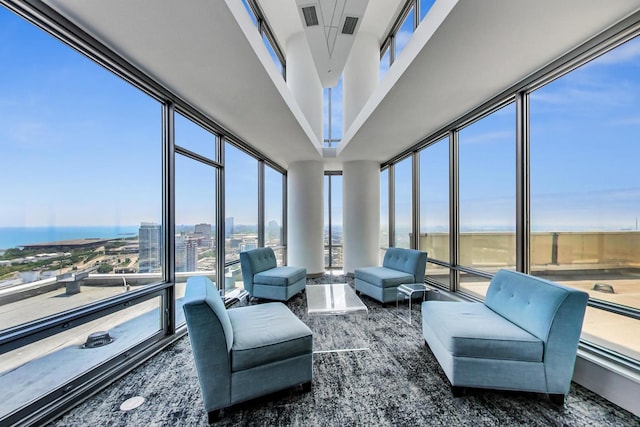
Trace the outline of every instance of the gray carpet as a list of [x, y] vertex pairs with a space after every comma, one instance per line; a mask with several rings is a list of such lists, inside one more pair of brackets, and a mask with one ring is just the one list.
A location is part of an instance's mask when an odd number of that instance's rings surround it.
[[[421, 333], [419, 303], [414, 310], [414, 324], [410, 326], [396, 318], [395, 306], [384, 308], [374, 300], [362, 297], [370, 312], [370, 349], [365, 351], [314, 354], [314, 378], [312, 391], [304, 394], [299, 387], [233, 406], [225, 411], [220, 425], [253, 425], [260, 426], [283, 425], [308, 426], [461, 425], [491, 426], [500, 425], [555, 426], [640, 426], [640, 419], [576, 384], [572, 384], [571, 391], [563, 408], [554, 405], [543, 394], [492, 391], [488, 390], [468, 390], [464, 396], [457, 398], [451, 396], [447, 380], [434, 357], [424, 343]], [[57, 426], [185, 426], [207, 425], [188, 337], [185, 337], [134, 371], [51, 424]], [[147, 399], [141, 407], [128, 412], [119, 411], [120, 403], [137, 394]], [[298, 295], [287, 304], [301, 319], [306, 319], [305, 295]]]

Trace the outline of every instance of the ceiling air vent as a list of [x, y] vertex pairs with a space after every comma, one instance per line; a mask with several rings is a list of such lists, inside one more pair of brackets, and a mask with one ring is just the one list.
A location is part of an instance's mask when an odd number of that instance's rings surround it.
[[306, 25], [307, 27], [312, 26], [318, 25], [319, 22], [318, 19], [315, 6], [310, 6], [306, 7], [302, 7], [302, 11]]
[[342, 30], [342, 34], [351, 35], [353, 35], [358, 22], [358, 18], [357, 17], [353, 17], [347, 16], [344, 23]]

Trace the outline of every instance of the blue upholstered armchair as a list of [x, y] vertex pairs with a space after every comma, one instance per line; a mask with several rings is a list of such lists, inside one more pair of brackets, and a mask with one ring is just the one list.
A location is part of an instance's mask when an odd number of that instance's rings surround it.
[[451, 383], [454, 395], [460, 395], [465, 387], [515, 390], [547, 393], [555, 403], [562, 404], [570, 388], [582, 324], [588, 298], [587, 293], [532, 276], [501, 269], [491, 280], [484, 303], [465, 302], [428, 301], [422, 304], [423, 330], [424, 338]]
[[287, 301], [292, 297], [298, 293], [304, 291], [306, 284], [306, 269], [297, 267], [285, 266], [278, 267], [274, 252], [271, 248], [260, 248], [240, 253], [241, 266], [245, 290], [247, 290], [252, 297], [272, 300]]
[[423, 283], [424, 279], [427, 257], [427, 253], [415, 250], [391, 247], [386, 250], [382, 267], [369, 267], [359, 268], [354, 270], [356, 292], [365, 294], [383, 303], [396, 301], [397, 295], [397, 289], [399, 285], [411, 283]]
[[312, 378], [312, 331], [283, 304], [278, 302], [235, 308], [227, 310], [214, 284], [207, 277], [195, 276], [188, 278], [183, 306], [205, 408], [208, 414], [210, 424], [219, 417], [223, 408], [282, 389], [302, 384], [305, 391], [310, 390]]

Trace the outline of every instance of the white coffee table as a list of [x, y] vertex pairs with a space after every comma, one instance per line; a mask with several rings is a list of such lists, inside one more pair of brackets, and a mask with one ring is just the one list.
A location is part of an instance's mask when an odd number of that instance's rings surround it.
[[307, 312], [309, 319], [309, 325], [314, 333], [314, 353], [363, 350], [368, 349], [368, 308], [360, 299], [349, 285], [344, 283], [324, 284], [310, 285], [306, 286]]

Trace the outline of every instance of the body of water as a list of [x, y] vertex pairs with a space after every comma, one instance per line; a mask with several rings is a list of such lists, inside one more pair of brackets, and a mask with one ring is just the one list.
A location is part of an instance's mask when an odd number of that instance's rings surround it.
[[90, 238], [122, 238], [136, 236], [138, 235], [139, 226], [81, 226], [76, 227], [0, 227], [0, 249], [7, 249], [31, 244], [51, 242], [64, 240]]

